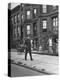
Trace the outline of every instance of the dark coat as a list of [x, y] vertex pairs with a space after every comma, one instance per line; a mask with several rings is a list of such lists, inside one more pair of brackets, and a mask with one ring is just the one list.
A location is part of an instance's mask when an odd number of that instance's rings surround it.
[[25, 42], [25, 47], [27, 50], [31, 50], [31, 43], [29, 39], [26, 39]]

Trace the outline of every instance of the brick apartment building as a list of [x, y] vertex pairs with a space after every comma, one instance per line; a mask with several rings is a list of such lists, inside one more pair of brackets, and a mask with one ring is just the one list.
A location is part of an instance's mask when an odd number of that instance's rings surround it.
[[25, 4], [23, 3], [19, 5], [12, 10], [11, 11], [11, 22], [10, 20], [11, 24], [12, 32], [12, 38], [11, 36], [12, 42], [12, 46], [15, 46], [18, 41], [22, 44], [23, 44], [26, 37], [29, 36], [31, 40], [33, 43], [32, 42], [33, 46], [33, 50], [39, 50], [39, 46], [41, 46], [42, 50], [48, 50], [49, 45], [48, 42], [50, 37], [52, 38], [51, 42], [53, 47], [53, 50], [56, 52], [57, 47], [58, 43], [58, 25], [59, 27], [58, 22], [58, 6], [49, 5], [35, 4]]

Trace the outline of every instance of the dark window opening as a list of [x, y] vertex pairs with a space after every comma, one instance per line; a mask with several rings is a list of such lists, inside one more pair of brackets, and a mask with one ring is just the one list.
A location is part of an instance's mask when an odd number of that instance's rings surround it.
[[35, 22], [33, 25], [33, 32], [34, 36], [37, 36], [37, 26]]

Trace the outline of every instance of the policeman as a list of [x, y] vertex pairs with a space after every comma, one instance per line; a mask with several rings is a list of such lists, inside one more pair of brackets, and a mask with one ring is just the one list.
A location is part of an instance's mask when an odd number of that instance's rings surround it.
[[32, 57], [31, 50], [31, 46], [30, 37], [26, 37], [28, 38], [25, 40], [25, 60], [27, 60], [27, 54], [29, 51], [30, 59], [33, 60]]

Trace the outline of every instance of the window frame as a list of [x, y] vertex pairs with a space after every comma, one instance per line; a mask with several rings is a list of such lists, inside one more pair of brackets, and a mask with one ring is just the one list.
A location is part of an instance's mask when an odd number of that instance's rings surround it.
[[30, 35], [31, 33], [31, 25], [29, 24], [27, 24], [27, 27], [29, 26], [29, 29], [27, 28], [27, 35]]
[[[47, 20], [45, 19], [41, 21], [43, 22], [42, 23], [43, 29], [47, 29]], [[45, 21], [45, 22], [44, 23], [44, 21]]]
[[34, 36], [37, 36], [37, 23], [35, 23], [37, 22], [33, 23], [33, 32]]
[[[27, 17], [27, 19], [30, 19], [31, 15], [31, 11], [29, 10], [26, 11]], [[29, 11], [29, 15], [28, 13]]]
[[43, 13], [47, 13], [47, 5], [42, 5], [42, 11]]
[[15, 25], [14, 30], [14, 34], [13, 32], [14, 38], [17, 38], [17, 29]]
[[[20, 37], [20, 32], [21, 34], [20, 30], [20, 26], [17, 26], [17, 36], [19, 37]], [[18, 35], [19, 35], [19, 36], [18, 36]]]
[[35, 9], [34, 7], [33, 11], [36, 16], [37, 11], [36, 7]]
[[15, 14], [14, 19], [14, 23], [18, 22], [17, 21], [17, 16]]
[[56, 5], [53, 5], [53, 10], [57, 9], [56, 8]]
[[[17, 17], [17, 22], [21, 21], [20, 20], [20, 14], [18, 12]], [[19, 16], [19, 17], [18, 18], [18, 16]]]
[[[58, 28], [58, 17], [57, 16], [52, 18], [53, 27], [56, 31]], [[55, 18], [55, 22], [54, 20]]]
[[34, 8], [33, 11], [33, 18], [35, 18], [37, 14], [37, 8]]
[[24, 18], [23, 14], [21, 16], [23, 21], [23, 16]]
[[12, 16], [11, 18], [11, 22], [13, 25], [14, 21], [14, 18]]

